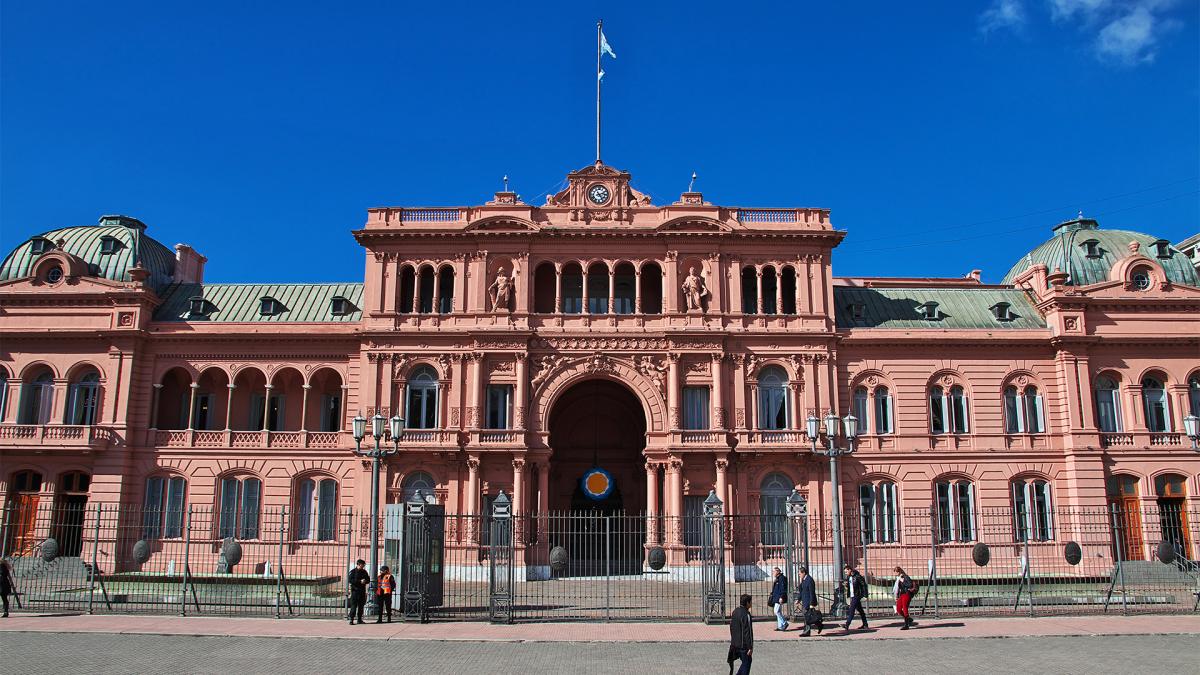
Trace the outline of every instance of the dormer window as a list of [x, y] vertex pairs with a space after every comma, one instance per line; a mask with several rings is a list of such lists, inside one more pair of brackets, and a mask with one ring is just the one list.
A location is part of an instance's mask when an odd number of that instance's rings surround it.
[[1079, 245], [1084, 248], [1086, 257], [1093, 259], [1101, 257], [1101, 253], [1098, 240], [1092, 239], [1084, 241]]
[[335, 316], [343, 316], [351, 314], [355, 308], [353, 304], [346, 298], [341, 296], [337, 296], [331, 299], [331, 313]]
[[41, 237], [36, 237], [31, 240], [31, 252], [35, 255], [40, 255], [47, 252], [53, 248], [53, 243], [48, 239]]
[[192, 316], [207, 317], [217, 309], [212, 303], [201, 297], [193, 297], [189, 299], [189, 314]]
[[260, 315], [265, 316], [272, 316], [277, 315], [283, 312], [285, 308], [279, 301], [269, 296], [266, 296], [260, 299]]
[[925, 320], [936, 321], [940, 317], [938, 309], [939, 303], [931, 301], [923, 304], [921, 307], [923, 311], [923, 317]]
[[863, 319], [865, 315], [865, 304], [859, 303], [853, 303], [848, 306], [848, 310], [852, 319], [857, 320]]
[[1011, 321], [1015, 318], [1011, 311], [1011, 307], [1010, 303], [1004, 302], [998, 302], [990, 308], [995, 316], [996, 320], [1004, 322]]
[[114, 254], [121, 248], [121, 242], [113, 236], [105, 236], [101, 238], [101, 254], [107, 255]]
[[1163, 259], [1171, 258], [1172, 254], [1169, 242], [1162, 240], [1158, 240], [1153, 245], [1155, 249], [1156, 257]]

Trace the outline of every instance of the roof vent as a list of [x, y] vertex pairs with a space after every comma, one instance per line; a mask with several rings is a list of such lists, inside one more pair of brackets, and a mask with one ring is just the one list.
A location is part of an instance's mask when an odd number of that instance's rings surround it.
[[260, 315], [265, 316], [272, 316], [280, 314], [286, 309], [282, 303], [270, 296], [265, 296], [260, 299]]
[[30, 240], [31, 253], [35, 255], [40, 255], [53, 249], [55, 244], [45, 237], [35, 237]]
[[100, 217], [99, 222], [99, 226], [121, 226], [132, 229], [145, 230], [147, 226], [141, 221], [132, 217], [121, 215], [105, 215]]
[[997, 321], [1007, 322], [1013, 320], [1017, 317], [1011, 312], [1011, 305], [1007, 302], [999, 302], [990, 307]]
[[206, 318], [217, 309], [215, 305], [202, 297], [194, 296], [189, 299], [189, 316], [194, 317], [202, 317]]
[[863, 319], [865, 315], [865, 304], [861, 303], [852, 303], [847, 305], [847, 309], [852, 319], [857, 320]]
[[1086, 257], [1092, 259], [1100, 258], [1102, 254], [1099, 244], [1099, 241], [1095, 239], [1089, 239], [1079, 243], [1079, 245], [1084, 248]]
[[1160, 259], [1169, 259], [1172, 255], [1171, 247], [1169, 242], [1165, 240], [1159, 240], [1153, 243], [1155, 250], [1156, 257]]
[[933, 301], [929, 301], [920, 306], [923, 310], [923, 318], [926, 320], [935, 321], [940, 319], [940, 314], [938, 309], [939, 303]]
[[336, 296], [331, 299], [331, 313], [336, 316], [343, 316], [351, 314], [356, 308], [350, 300], [342, 296]]
[[100, 253], [103, 255], [109, 255], [114, 254], [120, 250], [124, 245], [121, 241], [114, 237], [106, 235], [106, 236], [101, 237], [101, 246]]

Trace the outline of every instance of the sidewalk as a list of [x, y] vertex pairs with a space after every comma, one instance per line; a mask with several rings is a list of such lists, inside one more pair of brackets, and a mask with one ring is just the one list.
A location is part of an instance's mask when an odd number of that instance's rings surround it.
[[[27, 632], [318, 638], [374, 640], [397, 640], [514, 642], [725, 642], [728, 638], [728, 626], [697, 623], [539, 623], [500, 625], [482, 622], [365, 624], [352, 626], [340, 620], [157, 616], [17, 614], [0, 621], [0, 632], [22, 631]], [[898, 621], [889, 620], [873, 623], [870, 630], [844, 632], [838, 626], [806, 639], [814, 641], [877, 639], [928, 639], [1026, 637], [1046, 636], [1200, 634], [1200, 615], [1172, 615], [1164, 616], [1114, 616], [1080, 617], [929, 619], [910, 631], [900, 631]], [[796, 640], [797, 631], [775, 632], [773, 622], [755, 622], [756, 640]]]

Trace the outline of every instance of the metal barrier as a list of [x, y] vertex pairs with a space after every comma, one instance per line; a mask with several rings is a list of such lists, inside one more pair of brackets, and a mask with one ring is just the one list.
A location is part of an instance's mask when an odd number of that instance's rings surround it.
[[[383, 516], [382, 560], [398, 574], [401, 614], [421, 621], [720, 620], [745, 592], [764, 610], [776, 565], [787, 574], [794, 589], [800, 565], [810, 569], [823, 608], [828, 608], [840, 578], [832, 548], [833, 523], [829, 518], [779, 514], [727, 515], [718, 511], [682, 517], [594, 512], [510, 514], [507, 496], [482, 515], [445, 514], [440, 507], [405, 514], [405, 505], [390, 505]], [[9, 558], [23, 611], [337, 617], [345, 612], [346, 574], [355, 559], [367, 556], [370, 517], [346, 509], [318, 514], [273, 507], [250, 513], [225, 513], [209, 506], [167, 511], [112, 504], [77, 506], [11, 504], [0, 509], [0, 554]], [[886, 513], [850, 510], [844, 514], [842, 559], [856, 566], [869, 583], [868, 611], [874, 617], [893, 616], [895, 568], [903, 568], [920, 586], [910, 606], [915, 616], [1036, 615], [1104, 613], [1191, 612], [1200, 607], [1200, 512], [1164, 503], [1137, 509], [1061, 509], [1017, 516], [1010, 509], [978, 509], [946, 514], [925, 507]]]

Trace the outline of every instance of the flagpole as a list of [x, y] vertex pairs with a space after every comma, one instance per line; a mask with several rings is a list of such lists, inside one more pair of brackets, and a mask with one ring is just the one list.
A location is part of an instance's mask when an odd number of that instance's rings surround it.
[[597, 22], [597, 47], [596, 70], [596, 162], [598, 165], [601, 161], [601, 58], [602, 52], [601, 48], [602, 20]]

